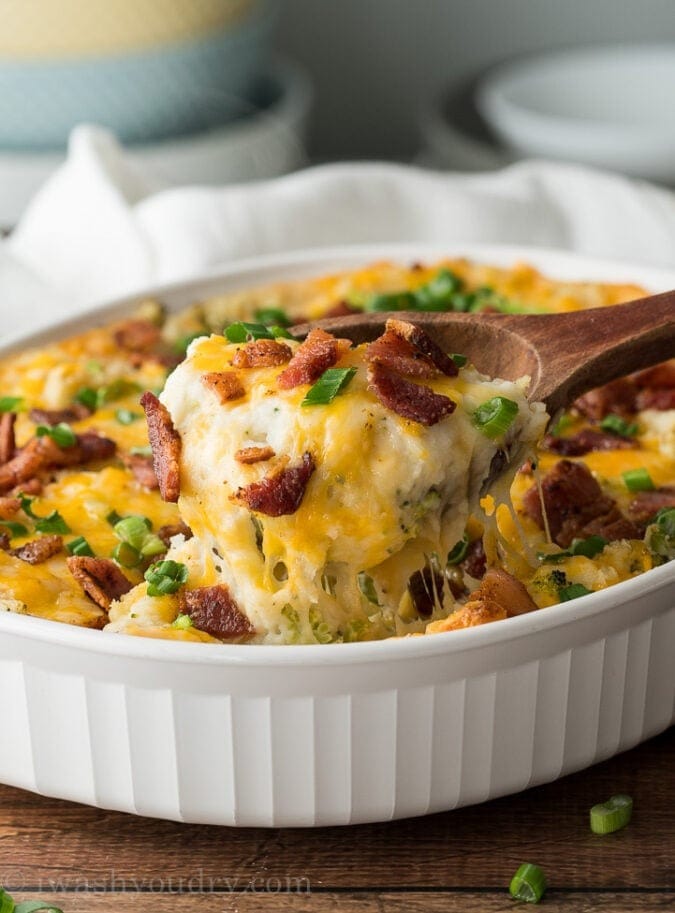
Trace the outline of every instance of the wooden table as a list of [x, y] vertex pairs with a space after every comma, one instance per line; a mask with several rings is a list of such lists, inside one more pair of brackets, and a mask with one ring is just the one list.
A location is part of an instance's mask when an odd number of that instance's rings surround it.
[[[188, 910], [202, 913], [342, 910], [346, 913], [453, 911], [488, 913], [516, 909], [507, 892], [510, 877], [522, 861], [534, 862], [544, 867], [550, 885], [542, 910], [605, 913], [675, 909], [675, 728], [619, 757], [552, 784], [473, 808], [387, 824], [315, 830], [242, 830], [177, 824], [102, 811], [0, 787], [0, 880], [16, 899], [48, 898], [69, 913]], [[599, 839], [588, 828], [588, 807], [621, 791], [632, 795], [636, 804], [632, 824], [622, 832]]]

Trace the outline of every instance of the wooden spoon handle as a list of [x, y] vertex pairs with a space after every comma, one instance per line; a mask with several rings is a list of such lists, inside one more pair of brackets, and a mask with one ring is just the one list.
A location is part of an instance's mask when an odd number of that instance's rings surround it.
[[629, 373], [675, 357], [675, 290], [620, 305], [550, 315], [506, 316], [502, 318], [504, 328], [509, 328], [530, 344], [532, 385], [527, 396], [532, 400], [544, 401], [551, 415], [585, 392]]

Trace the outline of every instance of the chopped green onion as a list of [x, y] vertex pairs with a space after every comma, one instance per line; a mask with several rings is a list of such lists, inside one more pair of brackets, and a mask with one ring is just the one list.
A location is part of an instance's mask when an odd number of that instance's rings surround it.
[[254, 314], [255, 321], [264, 326], [269, 327], [274, 326], [284, 328], [290, 326], [291, 322], [285, 312], [281, 309], [272, 307], [258, 309]]
[[469, 544], [468, 536], [465, 534], [462, 539], [458, 541], [448, 554], [446, 562], [447, 565], [458, 565], [466, 556]]
[[577, 598], [590, 594], [592, 591], [587, 588], [582, 584], [577, 583], [566, 586], [559, 589], [558, 594], [561, 602], [570, 601]]
[[426, 284], [417, 288], [413, 293], [416, 309], [424, 311], [446, 311], [452, 309], [453, 296], [461, 290], [463, 284], [461, 279], [447, 269], [443, 268]]
[[552, 553], [539, 552], [537, 557], [541, 560], [551, 562], [562, 560], [563, 558], [580, 555], [591, 558], [602, 552], [607, 544], [607, 540], [599, 535], [593, 535], [585, 539], [575, 538], [568, 549]]
[[294, 339], [291, 333], [284, 327], [277, 325], [271, 325], [268, 329], [271, 334], [275, 339], [279, 338], [288, 339]]
[[67, 423], [62, 422], [54, 426], [44, 425], [38, 425], [36, 431], [36, 437], [48, 436], [62, 449], [71, 448], [77, 444], [77, 437], [75, 433]]
[[141, 414], [127, 409], [118, 409], [115, 414], [115, 417], [118, 422], [123, 425], [129, 425], [142, 418]]
[[626, 471], [621, 474], [627, 489], [631, 492], [652, 491], [655, 487], [652, 479], [647, 469], [643, 467]]
[[124, 518], [115, 510], [111, 510], [106, 516], [106, 520], [111, 526], [115, 526], [119, 521]]
[[497, 438], [503, 435], [511, 426], [519, 411], [517, 403], [505, 397], [499, 396], [492, 398], [484, 403], [474, 411], [473, 418], [475, 425], [489, 438]]
[[96, 390], [90, 387], [82, 387], [75, 393], [74, 400], [91, 410], [95, 411], [98, 405], [98, 395]]
[[538, 903], [542, 898], [546, 890], [547, 884], [545, 875], [543, 871], [539, 866], [529, 863], [525, 863], [519, 867], [511, 881], [509, 890], [512, 897], [515, 899], [530, 903]]
[[0, 413], [13, 412], [18, 411], [23, 402], [23, 397], [13, 396], [7, 396], [3, 397], [0, 397]]
[[152, 449], [150, 445], [143, 446], [137, 446], [130, 448], [129, 453], [132, 455], [137, 455], [147, 457], [152, 456]]
[[188, 579], [188, 569], [186, 565], [172, 560], [165, 560], [152, 564], [145, 573], [145, 579], [148, 583], [148, 595], [153, 597], [174, 594]]
[[22, 492], [20, 492], [17, 494], [21, 504], [21, 508], [25, 514], [33, 519], [37, 519], [37, 516], [33, 512], [32, 505], [35, 500], [34, 496], [27, 495]]
[[27, 527], [20, 523], [6, 520], [0, 520], [0, 527], [6, 528], [11, 535], [12, 538], [29, 535]]
[[464, 367], [467, 363], [467, 355], [454, 353], [450, 355], [450, 356], [454, 363], [458, 368]]
[[186, 630], [194, 626], [191, 617], [186, 614], [179, 614], [176, 618], [172, 623], [171, 626], [176, 629], [181, 630]]
[[100, 388], [97, 392], [97, 404], [100, 406], [120, 399], [133, 393], [141, 392], [141, 387], [136, 382], [123, 378], [119, 378]]
[[378, 595], [372, 577], [365, 572], [360, 572], [357, 576], [357, 581], [360, 592], [372, 605], [380, 606]]
[[114, 525], [113, 530], [119, 539], [128, 543], [140, 551], [141, 547], [147, 536], [150, 528], [150, 521], [144, 517], [137, 515], [133, 515], [122, 518]]
[[264, 339], [272, 339], [274, 338], [268, 328], [261, 324], [238, 321], [229, 325], [224, 330], [224, 334], [230, 343], [244, 343], [251, 340]]
[[66, 534], [70, 532], [70, 528], [58, 511], [54, 510], [46, 516], [41, 516], [34, 513], [32, 506], [36, 497], [26, 495], [21, 492], [17, 495], [21, 503], [21, 507], [25, 514], [36, 521], [35, 526], [36, 531], [43, 533], [51, 533]]
[[654, 516], [652, 520], [667, 537], [671, 538], [675, 538], [675, 508], [671, 507], [663, 507]]
[[639, 429], [637, 423], [627, 423], [624, 419], [617, 415], [613, 414], [609, 414], [600, 422], [600, 428], [605, 431], [624, 437], [633, 437], [637, 434]]
[[626, 826], [631, 820], [633, 805], [633, 799], [626, 795], [617, 795], [610, 798], [607, 802], [593, 806], [590, 811], [590, 826], [593, 833], [602, 835], [614, 832]]
[[563, 412], [553, 426], [549, 430], [553, 436], [558, 436], [572, 425], [574, 424], [574, 420], [572, 416], [567, 413]]
[[202, 330], [182, 336], [173, 342], [172, 348], [176, 355], [185, 357], [188, 347], [195, 339], [202, 338], [209, 334], [204, 330]]
[[345, 389], [352, 379], [356, 372], [356, 368], [328, 368], [310, 389], [302, 401], [300, 406], [326, 405], [333, 401], [337, 395]]
[[112, 558], [123, 567], [130, 568], [136, 567], [141, 563], [142, 557], [139, 550], [126, 541], [122, 541], [112, 550]]
[[409, 310], [417, 309], [414, 295], [410, 292], [398, 292], [390, 294], [376, 294], [369, 297], [366, 301], [364, 310], [372, 312], [379, 312]]
[[65, 544], [66, 549], [69, 555], [94, 557], [94, 553], [86, 539], [84, 537], [80, 536]]

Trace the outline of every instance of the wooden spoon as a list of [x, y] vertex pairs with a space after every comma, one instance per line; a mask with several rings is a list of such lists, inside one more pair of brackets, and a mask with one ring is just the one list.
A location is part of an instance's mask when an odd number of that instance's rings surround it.
[[528, 399], [544, 402], [551, 416], [585, 392], [634, 371], [646, 368], [675, 356], [675, 294], [674, 290], [619, 305], [556, 314], [522, 315], [440, 312], [398, 312], [394, 315], [377, 312], [350, 315], [292, 328], [293, 334], [301, 338], [313, 326], [319, 326], [335, 335], [351, 339], [356, 344], [373, 340], [384, 331], [387, 316], [393, 316], [424, 328], [445, 351], [464, 354], [481, 372], [492, 378], [514, 380], [528, 374], [531, 378]]

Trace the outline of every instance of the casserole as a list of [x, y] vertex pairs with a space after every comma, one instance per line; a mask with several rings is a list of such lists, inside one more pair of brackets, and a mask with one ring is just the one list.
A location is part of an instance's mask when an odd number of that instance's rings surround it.
[[[0, 779], [9, 784], [104, 807], [192, 822], [273, 826], [338, 824], [392, 819], [478, 802], [549, 780], [614, 754], [664, 729], [672, 721], [675, 684], [672, 650], [675, 639], [675, 567], [667, 564], [609, 589], [502, 623], [425, 638], [292, 647], [172, 643], [82, 630], [8, 612], [0, 615], [0, 693], [7, 741], [15, 749], [0, 759]], [[154, 291], [171, 310], [220, 291], [358, 265], [379, 258], [432, 260], [453, 251], [410, 247], [356, 249], [279, 257], [246, 263], [198, 282]], [[588, 261], [569, 255], [513, 249], [469, 248], [454, 252], [497, 265], [524, 259], [555, 278], [630, 279], [657, 290], [674, 284], [669, 275]], [[86, 325], [128, 313], [137, 296], [12, 343], [14, 348], [69, 334]]]

